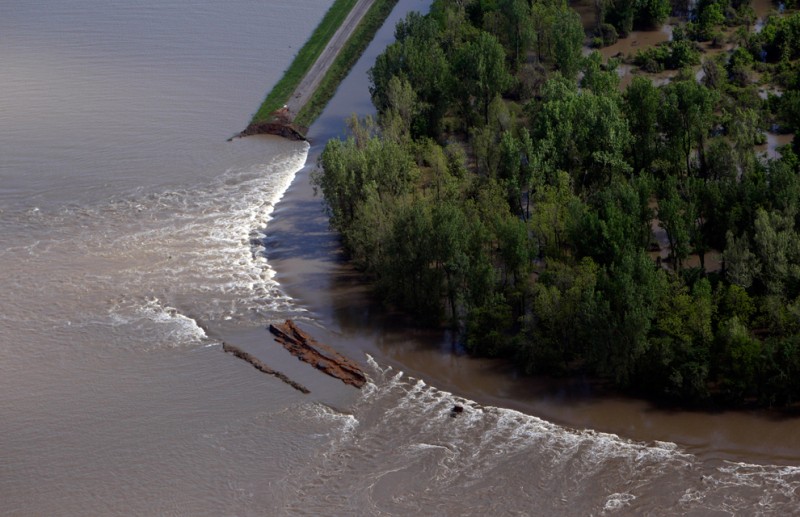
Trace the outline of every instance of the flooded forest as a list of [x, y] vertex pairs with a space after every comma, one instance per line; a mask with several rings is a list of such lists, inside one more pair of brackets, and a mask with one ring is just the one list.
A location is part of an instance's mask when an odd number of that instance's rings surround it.
[[323, 194], [333, 228], [339, 232], [351, 261], [364, 273], [387, 306], [405, 311], [419, 324], [453, 327], [460, 345], [473, 355], [508, 358], [525, 374], [590, 375], [624, 391], [671, 404], [696, 407], [741, 406], [793, 407], [800, 394], [800, 161], [793, 137], [800, 119], [800, 14], [794, 4], [733, 0], [627, 0], [566, 3], [558, 0], [435, 0], [428, 15], [412, 13], [396, 26], [396, 40], [379, 56], [369, 74], [377, 117], [350, 120], [350, 137], [327, 143], [314, 181]]

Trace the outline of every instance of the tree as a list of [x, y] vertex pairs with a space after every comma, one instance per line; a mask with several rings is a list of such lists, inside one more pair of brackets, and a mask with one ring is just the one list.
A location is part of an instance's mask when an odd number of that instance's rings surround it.
[[579, 256], [590, 256], [598, 263], [604, 265], [612, 264], [621, 257], [637, 251], [645, 250], [651, 239], [651, 221], [654, 215], [649, 205], [652, 187], [649, 177], [643, 176], [635, 180], [627, 181], [621, 180], [613, 183], [591, 197], [589, 209], [585, 210], [572, 230], [572, 240]]
[[510, 207], [526, 221], [529, 217], [531, 191], [533, 187], [536, 159], [533, 141], [527, 128], [522, 128], [519, 133], [519, 138], [515, 137], [511, 131], [503, 131], [500, 141], [500, 155], [498, 169], [498, 177], [501, 183], [506, 187]]
[[579, 203], [578, 198], [573, 194], [569, 175], [562, 171], [557, 174], [556, 184], [552, 185], [544, 185], [536, 193], [533, 200], [533, 207], [530, 218], [530, 226], [533, 233], [538, 242], [539, 249], [548, 257], [558, 258], [563, 255], [569, 228], [571, 224], [571, 214], [573, 210], [573, 205]]
[[746, 234], [738, 238], [734, 237], [733, 232], [729, 231], [726, 234], [726, 246], [723, 255], [725, 268], [726, 278], [729, 282], [745, 289], [749, 288], [752, 284], [754, 279], [760, 274], [761, 269], [761, 265], [756, 255], [751, 251], [749, 241]]
[[693, 150], [697, 149], [700, 162], [700, 169], [705, 170], [704, 155], [706, 139], [713, 122], [712, 116], [717, 97], [715, 93], [704, 86], [692, 80], [671, 82], [664, 90], [663, 104], [659, 114], [659, 122], [665, 133], [667, 143], [677, 156], [681, 156], [685, 162], [686, 174], [691, 175], [691, 159]]
[[494, 128], [488, 126], [484, 126], [479, 128], [473, 128], [470, 133], [470, 142], [477, 167], [477, 171], [490, 178], [496, 178], [501, 157], [500, 153], [501, 149], [498, 143], [498, 135]]
[[721, 323], [717, 334], [718, 348], [718, 367], [722, 389], [730, 400], [738, 402], [742, 401], [745, 396], [752, 394], [756, 391], [756, 381], [761, 359], [762, 348], [760, 342], [751, 336], [746, 326], [741, 322], [736, 315]]
[[722, 90], [727, 83], [727, 72], [718, 59], [705, 59], [702, 66], [703, 74], [702, 83], [710, 89], [718, 90]]
[[356, 205], [353, 219], [349, 226], [341, 231], [350, 259], [358, 269], [373, 274], [381, 271], [385, 263], [386, 257], [387, 238], [391, 231], [393, 220], [394, 206], [398, 201], [394, 198], [381, 200], [374, 183], [369, 183], [364, 188], [363, 199]]
[[519, 292], [527, 283], [531, 264], [531, 260], [534, 255], [534, 248], [528, 234], [528, 228], [524, 221], [510, 213], [506, 212], [503, 216], [497, 218], [493, 228], [497, 243], [497, 254], [500, 261], [502, 273], [502, 286]]
[[605, 269], [605, 274], [598, 280], [598, 288], [602, 290], [604, 303], [598, 308], [598, 316], [595, 320], [593, 346], [589, 356], [596, 365], [599, 371], [615, 379], [618, 384], [625, 386], [629, 384], [636, 374], [640, 362], [650, 348], [649, 335], [658, 306], [667, 289], [665, 276], [663, 270], [657, 270], [652, 260], [641, 250], [627, 250]]
[[754, 62], [752, 55], [744, 48], [740, 47], [733, 51], [726, 66], [727, 73], [732, 83], [742, 87], [746, 86], [750, 81], [750, 71]]
[[516, 71], [524, 59], [525, 55], [532, 44], [535, 37], [533, 30], [533, 26], [530, 21], [531, 12], [528, 0], [500, 0], [500, 8], [505, 20], [504, 27], [504, 33], [508, 42], [506, 47], [509, 51], [512, 70]]
[[[800, 178], [788, 159], [783, 158], [780, 160], [773, 160], [768, 165], [768, 177], [769, 187], [768, 192], [772, 206], [779, 211], [788, 215], [797, 215], [800, 210]], [[785, 151], [783, 155], [788, 155]]]
[[508, 353], [512, 348], [512, 327], [514, 323], [511, 308], [501, 293], [490, 293], [485, 303], [472, 309], [467, 320], [466, 347], [474, 354], [491, 357], [495, 357]]
[[578, 91], [573, 83], [557, 76], [546, 83], [543, 92], [543, 99], [535, 116], [533, 130], [539, 141], [538, 146], [542, 157], [554, 169], [561, 169], [572, 173], [576, 184], [585, 189], [605, 185], [617, 174], [627, 174], [631, 169], [623, 157], [630, 141], [631, 135], [616, 96], [596, 95], [588, 90]]
[[669, 0], [637, 0], [636, 5], [636, 10], [634, 22], [635, 26], [645, 29], [655, 29], [661, 26], [668, 18], [672, 9], [671, 4]]
[[555, 9], [551, 4], [543, 2], [533, 2], [531, 8], [531, 20], [534, 36], [535, 56], [538, 62], [544, 62], [550, 59], [552, 44], [552, 38], [553, 18]]
[[389, 85], [393, 77], [406, 81], [413, 87], [417, 100], [417, 109], [411, 125], [415, 135], [435, 135], [439, 129], [439, 125], [451, 102], [452, 80], [450, 65], [438, 39], [435, 21], [426, 17], [422, 17], [412, 12], [397, 28], [397, 41], [388, 46], [378, 57], [368, 74], [371, 83], [370, 90], [372, 101], [380, 115], [390, 108]]
[[710, 283], [705, 279], [701, 279], [690, 290], [674, 275], [670, 280], [667, 293], [659, 299], [658, 311], [651, 335], [651, 344], [642, 373], [647, 375], [650, 384], [660, 388], [664, 395], [695, 402], [704, 400], [708, 395], [707, 382], [709, 374], [710, 347], [713, 339], [712, 326], [713, 304]]
[[348, 233], [359, 215], [358, 208], [370, 195], [377, 196], [378, 201], [385, 202], [408, 191], [417, 173], [416, 168], [411, 157], [403, 146], [396, 142], [381, 139], [371, 133], [374, 129], [374, 124], [369, 118], [363, 125], [356, 120], [352, 122], [352, 131], [354, 135], [343, 141], [334, 138], [328, 142], [319, 159], [320, 170], [312, 177], [314, 187], [322, 190], [331, 225], [343, 234], [345, 245], [351, 248], [353, 243], [348, 241]]
[[633, 167], [636, 174], [648, 168], [658, 154], [660, 136], [657, 123], [658, 111], [662, 100], [658, 90], [649, 79], [636, 75], [626, 90], [623, 107], [629, 126], [632, 137], [630, 149], [633, 160]]
[[752, 109], [735, 107], [731, 116], [730, 123], [728, 126], [731, 139], [733, 141], [735, 154], [740, 170], [744, 170], [750, 166], [755, 159], [755, 154], [752, 147], [761, 139], [760, 118], [757, 112]]
[[591, 90], [595, 95], [604, 96], [609, 96], [615, 98], [619, 96], [619, 77], [615, 70], [617, 61], [613, 59], [609, 60], [608, 64], [604, 71], [603, 59], [601, 53], [594, 51], [584, 59], [584, 75], [581, 83], [583, 87]]
[[442, 283], [439, 271], [431, 267], [435, 259], [432, 237], [432, 224], [430, 206], [421, 198], [400, 206], [394, 217], [391, 233], [387, 241], [386, 260], [378, 280], [378, 289], [390, 303], [394, 303], [416, 315], [425, 323], [434, 324], [440, 320], [442, 313]]
[[475, 41], [466, 44], [459, 50], [455, 59], [455, 74], [458, 78], [462, 89], [467, 98], [475, 98], [478, 102], [485, 124], [489, 123], [489, 105], [496, 95], [501, 94], [512, 85], [513, 78], [508, 71], [505, 62], [505, 51], [495, 37], [488, 33], [482, 31]]
[[527, 371], [549, 372], [566, 370], [569, 362], [586, 354], [587, 344], [594, 329], [598, 301], [597, 282], [600, 269], [590, 258], [583, 258], [575, 267], [556, 261], [551, 262], [532, 288], [532, 316], [528, 324], [526, 342], [521, 351], [523, 363]]
[[775, 211], [768, 213], [763, 209], [759, 209], [756, 214], [754, 239], [755, 243], [755, 251], [762, 265], [761, 278], [769, 294], [783, 294], [787, 281], [794, 280], [800, 276], [800, 267], [797, 260], [800, 249], [800, 242], [794, 230], [794, 220]]
[[615, 26], [619, 33], [620, 37], [625, 38], [633, 29], [634, 18], [636, 13], [636, 0], [614, 0], [611, 1], [605, 15], [605, 20]]
[[761, 389], [761, 402], [771, 405], [789, 405], [797, 401], [800, 396], [800, 336], [796, 335], [770, 339], [763, 344], [767, 358], [763, 374], [759, 380]]
[[735, 284], [720, 284], [716, 292], [717, 298], [717, 309], [718, 323], [721, 323], [730, 318], [735, 317], [742, 325], [747, 326], [750, 324], [752, 316], [756, 313], [756, 308], [753, 300], [747, 292], [742, 286]]
[[688, 257], [690, 249], [690, 239], [694, 218], [693, 207], [683, 199], [678, 190], [674, 177], [669, 177], [663, 189], [665, 193], [659, 200], [658, 211], [659, 225], [666, 231], [670, 247], [670, 256], [673, 268], [678, 273], [681, 269], [683, 260]]
[[449, 55], [467, 39], [471, 37], [473, 33], [477, 31], [476, 27], [469, 23], [466, 10], [463, 4], [450, 2], [435, 2], [431, 5], [430, 14], [437, 22], [439, 27], [439, 40], [446, 54]]
[[575, 78], [580, 68], [582, 47], [585, 36], [579, 15], [573, 10], [564, 6], [555, 13], [552, 29], [553, 47], [553, 57], [557, 67], [564, 77], [571, 79]]
[[699, 2], [695, 9], [697, 21], [697, 26], [695, 36], [698, 40], [704, 41], [710, 39], [714, 30], [725, 21], [725, 16], [722, 7], [719, 2], [715, 0]]
[[498, 178], [507, 189], [509, 205], [516, 210], [518, 209], [521, 215], [525, 216], [522, 204], [522, 182], [521, 177], [522, 162], [521, 151], [519, 142], [510, 131], [506, 131], [501, 135], [500, 142], [500, 156], [498, 170]]
[[386, 94], [386, 107], [380, 115], [381, 123], [385, 135], [392, 136], [398, 141], [410, 135], [412, 125], [418, 112], [417, 96], [407, 79], [401, 79], [396, 76], [392, 76], [388, 84]]
[[452, 200], [435, 203], [431, 209], [431, 233], [430, 238], [432, 266], [436, 271], [443, 284], [442, 289], [447, 300], [450, 315], [453, 326], [457, 327], [459, 316], [459, 307], [463, 302], [463, 298], [467, 288], [468, 267], [469, 259], [468, 253], [469, 231], [468, 221], [463, 212]]

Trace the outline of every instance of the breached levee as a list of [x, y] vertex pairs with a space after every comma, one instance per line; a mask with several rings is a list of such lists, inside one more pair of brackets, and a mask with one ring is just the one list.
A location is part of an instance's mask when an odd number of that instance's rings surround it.
[[306, 394], [310, 393], [310, 390], [298, 383], [292, 380], [283, 373], [273, 369], [268, 366], [259, 359], [238, 347], [223, 342], [223, 351], [230, 353], [236, 357], [241, 359], [249, 363], [260, 371], [276, 377], [299, 391]]
[[[307, 129], [314, 122], [390, 14], [398, 0], [336, 0], [312, 36], [299, 52], [281, 80], [273, 87], [245, 130], [230, 139], [261, 134], [277, 135], [293, 140], [306, 140]], [[339, 24], [334, 33], [329, 34], [333, 23]], [[324, 48], [319, 44], [324, 41]]]
[[367, 378], [360, 366], [331, 348], [318, 342], [297, 327], [293, 321], [288, 319], [282, 324], [271, 324], [269, 330], [275, 335], [275, 340], [281, 344], [293, 355], [323, 372], [342, 381], [346, 384], [361, 388], [366, 384]]
[[[367, 378], [362, 369], [358, 364], [328, 346], [318, 342], [297, 327], [292, 320], [287, 319], [284, 323], [271, 324], [269, 330], [275, 336], [275, 340], [279, 343], [294, 356], [328, 375], [338, 379], [347, 384], [361, 389], [367, 382]], [[291, 379], [283, 373], [272, 368], [256, 357], [236, 346], [223, 342], [223, 351], [247, 362], [260, 371], [276, 377], [299, 391], [308, 394], [310, 390]]]
[[285, 123], [277, 120], [271, 121], [263, 121], [255, 123], [251, 123], [246, 129], [237, 135], [237, 137], [244, 137], [254, 135], [273, 135], [278, 136], [295, 141], [306, 141], [307, 139], [305, 135], [306, 129], [290, 123]]
[[240, 133], [235, 137], [244, 137], [254, 135], [262, 135], [266, 134], [280, 136], [292, 140], [299, 141], [303, 141], [307, 140], [305, 136], [307, 132], [307, 128], [294, 124], [288, 109], [284, 107], [273, 112], [268, 119], [252, 122]]

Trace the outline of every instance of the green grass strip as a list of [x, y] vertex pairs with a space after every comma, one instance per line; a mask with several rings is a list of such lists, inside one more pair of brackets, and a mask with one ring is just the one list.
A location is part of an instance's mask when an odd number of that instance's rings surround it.
[[399, 0], [376, 0], [345, 44], [307, 103], [300, 110], [295, 119], [295, 124], [307, 128], [313, 123], [333, 96], [341, 83], [366, 49]]
[[284, 105], [308, 71], [320, 55], [330, 40], [354, 6], [357, 0], [335, 0], [309, 39], [300, 50], [289, 67], [267, 96], [259, 109], [253, 117], [252, 122], [258, 122], [268, 119], [270, 114]]

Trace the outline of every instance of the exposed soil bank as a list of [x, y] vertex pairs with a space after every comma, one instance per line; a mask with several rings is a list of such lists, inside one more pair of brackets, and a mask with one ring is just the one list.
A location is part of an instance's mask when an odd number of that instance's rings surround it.
[[251, 122], [246, 129], [233, 138], [238, 138], [255, 135], [274, 135], [296, 141], [302, 140], [306, 140], [307, 128], [294, 124], [287, 108], [283, 108], [272, 113], [269, 120], [255, 122]]
[[346, 384], [360, 388], [366, 384], [367, 380], [359, 365], [331, 348], [316, 341], [310, 336], [298, 328], [292, 320], [287, 320], [282, 324], [271, 324], [269, 328], [276, 341], [281, 344], [293, 355], [328, 375], [338, 379]]
[[252, 123], [236, 137], [242, 137], [254, 135], [273, 135], [297, 141], [300, 140], [306, 140], [305, 134], [305, 128], [291, 124], [286, 124], [278, 122], [263, 122]]

